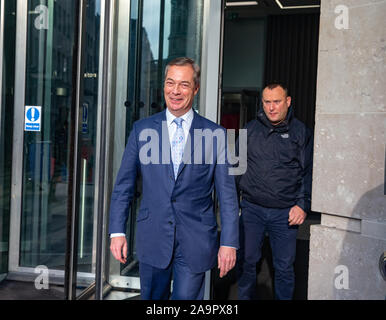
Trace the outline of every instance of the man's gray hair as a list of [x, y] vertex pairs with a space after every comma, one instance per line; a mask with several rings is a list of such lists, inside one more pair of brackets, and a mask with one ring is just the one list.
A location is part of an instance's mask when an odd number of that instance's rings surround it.
[[193, 59], [186, 57], [180, 57], [172, 60], [166, 65], [165, 72], [165, 79], [169, 70], [170, 66], [183, 66], [190, 65], [192, 68], [194, 72], [194, 78], [195, 86], [199, 88], [200, 82], [200, 72], [201, 74], [200, 68], [195, 62]]

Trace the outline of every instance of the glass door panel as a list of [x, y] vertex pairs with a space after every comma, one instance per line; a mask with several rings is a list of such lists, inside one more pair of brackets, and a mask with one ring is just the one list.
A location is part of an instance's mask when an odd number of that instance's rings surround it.
[[[96, 213], [94, 207], [96, 154], [98, 97], [99, 85], [100, 6], [99, 0], [29, 0], [25, 2], [16, 0], [18, 10], [17, 21], [17, 44], [15, 72], [18, 93], [15, 97], [15, 119], [14, 123], [12, 188], [15, 195], [11, 201], [12, 210], [10, 236], [10, 272], [13, 277], [31, 279], [37, 266], [47, 267], [54, 282], [63, 284], [69, 269], [77, 271], [77, 279], [71, 279], [72, 284], [88, 286], [95, 278]], [[6, 66], [11, 67], [10, 59]]]
[[69, 183], [69, 161], [70, 137], [72, 122], [71, 106], [73, 91], [75, 86], [73, 72], [76, 19], [77, 1], [29, 0], [28, 6], [26, 82], [25, 95], [25, 106], [31, 106], [26, 113], [26, 119], [32, 122], [40, 122], [40, 126], [34, 131], [24, 131], [24, 151], [21, 226], [20, 249], [20, 267], [35, 267], [39, 265], [44, 265], [51, 269], [64, 269], [65, 257], [67, 207]]
[[[114, 127], [126, 129], [114, 132], [114, 140], [119, 142], [114, 145], [113, 163], [114, 181], [120, 165], [125, 144], [118, 141], [126, 141], [134, 121], [150, 116], [165, 109], [163, 94], [164, 68], [169, 61], [179, 56], [189, 56], [200, 64], [202, 39], [203, 0], [131, 0], [130, 5], [130, 21], [126, 30], [118, 29], [118, 38], [122, 38], [121, 33], [129, 31], [128, 44], [129, 54], [126, 71], [127, 87], [127, 99], [124, 103], [126, 116], [122, 118], [121, 105], [116, 106]], [[141, 182], [137, 181], [137, 188], [131, 209], [131, 213], [127, 225], [126, 235], [128, 243], [128, 258], [125, 265], [118, 263], [110, 254], [110, 284], [114, 287], [121, 287], [139, 289], [138, 272], [138, 264], [135, 247], [135, 222], [141, 199]], [[194, 109], [199, 110], [199, 98], [195, 99]], [[126, 52], [118, 50], [118, 54], [127, 54]], [[117, 73], [117, 79], [122, 76]], [[116, 70], [123, 70], [119, 66]], [[123, 24], [119, 20], [118, 25]]]
[[[77, 267], [78, 275], [88, 280], [78, 282], [82, 287], [91, 283], [95, 275], [95, 231], [94, 201], [95, 173], [96, 119], [98, 100], [98, 88], [100, 3], [94, 0], [87, 1], [85, 16], [85, 29], [82, 40], [84, 44], [82, 73], [80, 77], [82, 83], [81, 106], [77, 106], [74, 113], [72, 106], [77, 84], [77, 69], [75, 64], [78, 59], [77, 36], [79, 34], [77, 16], [79, 1], [28, 0], [29, 12], [27, 30], [27, 56], [25, 100], [26, 110], [26, 121], [40, 119], [40, 125], [36, 131], [24, 131], [24, 150], [21, 227], [20, 240], [20, 267], [34, 268], [40, 264], [55, 270], [64, 270], [65, 265], [67, 230], [67, 215], [74, 183], [70, 178], [73, 169], [70, 165], [71, 150], [76, 147], [72, 144], [71, 134], [78, 135], [79, 160], [79, 201], [74, 204], [79, 212], [78, 229]], [[79, 128], [74, 128], [77, 111], [81, 116]]]
[[[0, 274], [6, 273], [8, 269], [9, 226], [10, 220], [11, 173], [12, 171], [12, 150], [13, 116], [14, 74], [15, 58], [16, 10], [16, 1], [6, 1], [2, 0], [0, 3], [0, 54], [2, 59], [0, 59], [0, 125]], [[0, 281], [2, 280], [0, 275]]]

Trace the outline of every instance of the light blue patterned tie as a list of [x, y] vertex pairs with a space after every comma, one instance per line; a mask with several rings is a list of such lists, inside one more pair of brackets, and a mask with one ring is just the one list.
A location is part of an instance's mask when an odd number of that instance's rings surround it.
[[174, 176], [176, 180], [177, 176], [177, 175], [180, 163], [181, 163], [184, 149], [184, 131], [182, 127], [182, 123], [183, 119], [181, 118], [176, 118], [172, 121], [175, 122], [177, 126], [177, 130], [176, 130], [172, 140], [172, 157], [174, 172]]

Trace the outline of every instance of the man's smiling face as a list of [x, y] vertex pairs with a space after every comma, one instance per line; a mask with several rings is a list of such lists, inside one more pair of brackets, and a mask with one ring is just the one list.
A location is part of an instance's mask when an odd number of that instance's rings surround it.
[[189, 111], [193, 104], [194, 97], [197, 93], [199, 88], [195, 85], [194, 78], [194, 72], [193, 68], [189, 65], [183, 66], [178, 66], [172, 65], [169, 69], [165, 78], [164, 89], [164, 95], [166, 104], [168, 109], [171, 113], [177, 117], [179, 117]]

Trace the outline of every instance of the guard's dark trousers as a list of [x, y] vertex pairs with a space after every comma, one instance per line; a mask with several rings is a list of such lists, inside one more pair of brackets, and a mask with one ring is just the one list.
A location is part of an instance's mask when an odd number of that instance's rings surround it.
[[240, 219], [240, 249], [238, 253], [238, 265], [237, 269], [238, 277], [238, 298], [241, 300], [250, 300], [255, 298], [256, 294], [256, 263], [261, 259], [261, 251], [265, 234], [268, 234], [272, 252], [274, 271], [274, 278], [275, 298], [281, 300], [288, 300], [292, 299], [293, 295], [295, 279], [293, 266], [296, 253], [296, 239], [298, 226], [290, 226], [288, 221], [290, 208], [279, 209], [273, 208], [267, 208], [242, 200], [241, 205], [242, 213]]

